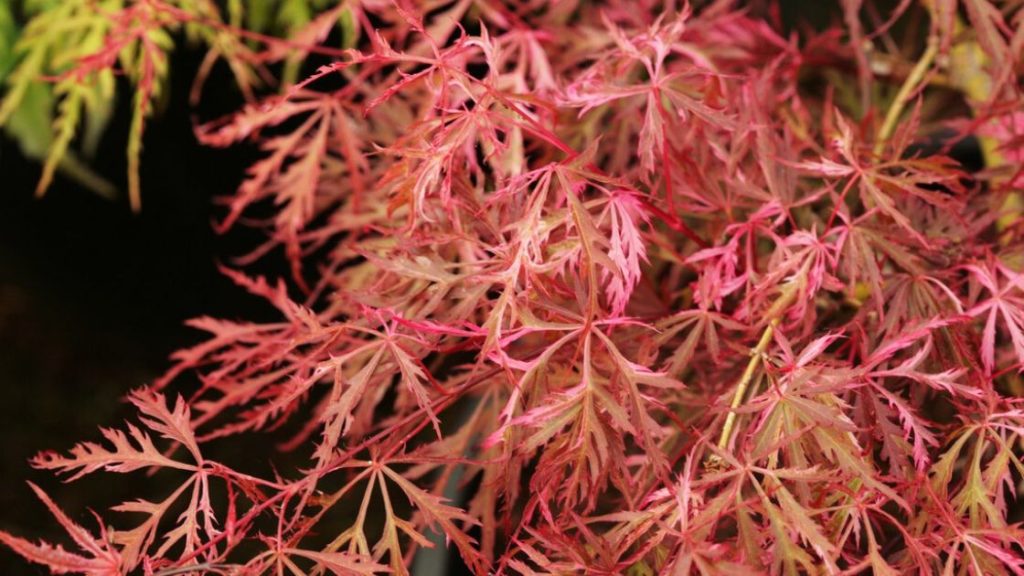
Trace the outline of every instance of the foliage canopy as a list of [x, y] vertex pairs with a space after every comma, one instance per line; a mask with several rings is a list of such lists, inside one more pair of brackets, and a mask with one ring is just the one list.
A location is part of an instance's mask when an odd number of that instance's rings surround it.
[[[0, 533], [0, 542], [58, 574], [408, 574], [419, 550], [446, 544], [474, 574], [1024, 574], [1019, 490], [1024, 480], [1024, 221], [1019, 218], [1024, 121], [1021, 96], [1024, 8], [1013, 0], [838, 1], [830, 26], [785, 31], [777, 2], [613, 0], [368, 0], [255, 2], [198, 0], [37, 0], [26, 3], [19, 40], [0, 47], [0, 75], [6, 75], [0, 125], [43, 162], [42, 192], [59, 170], [108, 195], [116, 191], [84, 163], [111, 114], [117, 82], [133, 86], [127, 186], [133, 208], [145, 197], [137, 175], [146, 127], [164, 90], [172, 48], [191, 39], [209, 49], [193, 97], [201, 99], [203, 75], [231, 73], [245, 102], [235, 114], [194, 126], [197, 139], [212, 147], [253, 145], [261, 154], [229, 199], [219, 229], [255, 224], [268, 236], [249, 258], [283, 253], [292, 264], [290, 278], [269, 280], [225, 269], [241, 288], [265, 298], [280, 314], [269, 324], [204, 317], [189, 321], [209, 338], [175, 354], [167, 376], [130, 395], [140, 423], [102, 430], [102, 440], [39, 455], [31, 463], [72, 480], [96, 473], [137, 474], [140, 488], [86, 529], [38, 487], [31, 487], [70, 536], [71, 548]], [[211, 458], [208, 447], [245, 434], [268, 435], [308, 457], [304, 466], [265, 474]], [[955, 145], [976, 140], [986, 165], [971, 172], [952, 155]], [[182, 479], [171, 493], [147, 493], [144, 471]], [[17, 26], [0, 5], [0, 31]], [[199, 374], [198, 387], [179, 381], [185, 371]]]

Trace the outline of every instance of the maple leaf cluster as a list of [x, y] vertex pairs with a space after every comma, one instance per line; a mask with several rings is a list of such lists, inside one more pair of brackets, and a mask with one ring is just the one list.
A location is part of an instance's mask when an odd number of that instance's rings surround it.
[[[131, 395], [142, 425], [103, 430], [103, 440], [37, 456], [31, 463], [73, 479], [100, 472], [138, 474], [140, 493], [104, 514], [97, 534], [72, 521], [41, 489], [34, 488], [77, 546], [75, 552], [0, 532], [0, 543], [59, 574], [409, 574], [423, 549], [447, 546], [473, 574], [1024, 574], [1021, 488], [1024, 471], [1024, 220], [1020, 219], [1024, 8], [1010, 0], [837, 1], [831, 26], [785, 31], [778, 3], [608, 1], [369, 0], [311, 3], [320, 9], [279, 39], [189, 12], [193, 2], [140, 0], [105, 9], [120, 11], [97, 53], [77, 60], [72, 87], [142, 41], [138, 119], [146, 116], [152, 93], [146, 26], [203, 26], [237, 70], [284, 71], [319, 58], [330, 62], [275, 93], [258, 92], [234, 115], [196, 126], [199, 141], [214, 147], [249, 145], [260, 151], [217, 226], [256, 225], [268, 235], [249, 260], [282, 253], [291, 263], [290, 278], [268, 280], [225, 269], [241, 288], [267, 299], [280, 316], [267, 324], [200, 317], [190, 322], [210, 337], [175, 354], [167, 376]], [[300, 468], [244, 469], [211, 458], [207, 446], [244, 435], [270, 435], [305, 458]], [[986, 166], [969, 171], [950, 153], [962, 141], [977, 141]], [[184, 478], [170, 493], [145, 493], [144, 469]], [[198, 373], [198, 387], [180, 383], [185, 372]], [[274, 460], [273, 448], [247, 461]], [[340, 27], [345, 49], [330, 47]]]

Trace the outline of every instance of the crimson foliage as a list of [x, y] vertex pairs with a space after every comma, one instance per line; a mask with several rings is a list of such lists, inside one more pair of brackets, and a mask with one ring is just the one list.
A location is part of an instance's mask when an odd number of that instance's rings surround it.
[[[281, 250], [293, 264], [291, 278], [274, 281], [225, 270], [242, 288], [266, 298], [281, 316], [268, 324], [201, 318], [190, 321], [210, 338], [176, 354], [167, 376], [130, 396], [140, 420], [64, 452], [42, 452], [31, 464], [75, 479], [98, 472], [138, 474], [140, 491], [104, 514], [97, 530], [84, 529], [32, 486], [75, 543], [73, 551], [0, 533], [0, 542], [59, 574], [408, 574], [418, 551], [444, 540], [475, 574], [1024, 574], [1019, 491], [1024, 473], [1024, 224], [1020, 218], [1024, 9], [1012, 0], [840, 1], [831, 27], [784, 32], [775, 2], [584, 1], [370, 0], [307, 3], [321, 11], [281, 39], [221, 18], [213, 2], [139, 0], [67, 3], [109, 17], [97, 50], [51, 71], [24, 50], [15, 88], [37, 67], [65, 87], [60, 106], [101, 76], [125, 68], [137, 88], [133, 159], [162, 74], [170, 31], [191, 30], [211, 45], [205, 73], [224, 58], [251, 100], [234, 115], [195, 127], [199, 140], [213, 147], [254, 144], [262, 153], [230, 200], [221, 228], [255, 222], [269, 238], [250, 258]], [[208, 447], [246, 434], [269, 435], [305, 458], [305, 465], [265, 473], [209, 458]], [[986, 166], [969, 173], [948, 152], [966, 137], [978, 141]], [[170, 493], [148, 494], [143, 470], [182, 479]], [[296, 84], [286, 80], [307, 59], [332, 61]], [[200, 374], [197, 390], [177, 382], [185, 370]], [[276, 74], [286, 79], [276, 94], [265, 88]], [[65, 153], [74, 131], [56, 138]], [[325, 43], [341, 34], [343, 50]]]

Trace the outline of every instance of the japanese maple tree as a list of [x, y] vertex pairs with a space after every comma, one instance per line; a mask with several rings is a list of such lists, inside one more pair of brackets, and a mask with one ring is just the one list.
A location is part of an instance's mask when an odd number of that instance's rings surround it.
[[[196, 137], [209, 147], [251, 146], [261, 154], [226, 203], [218, 229], [256, 225], [268, 238], [241, 261], [283, 255], [292, 265], [288, 278], [262, 278], [235, 267], [224, 273], [277, 309], [278, 320], [262, 323], [204, 317], [189, 321], [208, 338], [175, 354], [167, 375], [130, 395], [139, 422], [102, 430], [101, 438], [31, 460], [70, 481], [98, 473], [135, 474], [138, 489], [83, 523], [36, 485], [31, 488], [69, 535], [67, 543], [34, 542], [0, 531], [0, 542], [56, 574], [409, 574], [426, 548], [446, 547], [473, 574], [1024, 574], [1024, 379], [1024, 220], [1020, 218], [1024, 145], [1024, 5], [1014, 0], [844, 0], [821, 3], [831, 19], [826, 26], [785, 26], [780, 2], [613, 0], [281, 0], [67, 0], [27, 3], [28, 23], [13, 50], [0, 123], [20, 139], [39, 112], [55, 123], [45, 145], [42, 192], [58, 170], [110, 191], [78, 158], [105, 120], [116, 81], [133, 85], [128, 187], [134, 208], [146, 197], [136, 170], [174, 43], [190, 37], [209, 49], [192, 95], [200, 102], [203, 76], [233, 73], [245, 104], [228, 118], [197, 120]], [[215, 455], [242, 434], [273, 438], [247, 468]], [[976, 142], [985, 166], [969, 170], [953, 151]], [[146, 473], [181, 479], [174, 490], [155, 494]], [[279, 448], [299, 454], [302, 466], [276, 467]]]

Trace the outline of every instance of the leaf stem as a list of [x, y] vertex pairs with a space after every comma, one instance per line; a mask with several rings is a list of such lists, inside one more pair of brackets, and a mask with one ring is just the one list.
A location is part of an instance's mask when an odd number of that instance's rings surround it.
[[934, 36], [930, 36], [925, 50], [920, 59], [905, 79], [889, 108], [877, 136], [873, 151], [875, 155], [880, 155], [894, 130], [901, 114], [912, 94], [916, 91], [937, 55], [939, 46], [938, 39]]
[[735, 390], [730, 406], [730, 410], [727, 415], [717, 445], [719, 449], [725, 449], [729, 441], [735, 422], [737, 414], [735, 410], [739, 407], [761, 358], [767, 349], [779, 320], [778, 318], [773, 318], [765, 329], [756, 347], [751, 350], [751, 357]]
[[[736, 409], [740, 406], [756, 370], [773, 337], [775, 330], [781, 321], [782, 313], [792, 302], [799, 291], [802, 280], [794, 280], [785, 286], [777, 300], [772, 305], [767, 314], [769, 321], [756, 345], [750, 352], [751, 357], [737, 385], [717, 443], [718, 451], [724, 451], [730, 441], [737, 417]], [[713, 455], [708, 459], [709, 466], [713, 467], [719, 463], [720, 459], [717, 455]]]
[[229, 570], [240, 568], [238, 565], [230, 564], [225, 564], [201, 563], [166, 569], [155, 573], [154, 576], [174, 576], [196, 571], [202, 569], [202, 570], [213, 571], [219, 574], [227, 574]]

